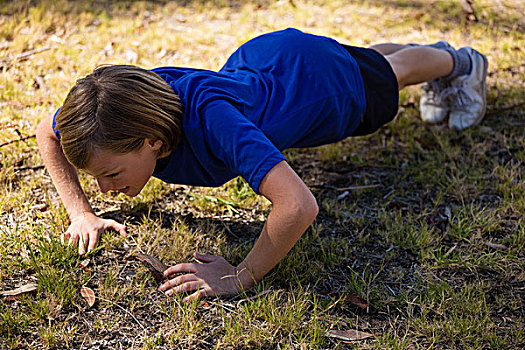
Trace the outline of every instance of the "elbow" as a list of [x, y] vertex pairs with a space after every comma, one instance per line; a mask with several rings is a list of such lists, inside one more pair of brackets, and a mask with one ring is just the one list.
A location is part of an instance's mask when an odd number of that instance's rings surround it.
[[46, 117], [40, 121], [35, 130], [35, 134], [38, 146], [41, 149], [47, 145], [52, 141], [59, 142], [54, 133], [51, 127], [51, 122], [48, 117]]
[[45, 137], [46, 134], [45, 129], [45, 124], [46, 118], [45, 118], [41, 121], [40, 121], [35, 130], [35, 134], [37, 141], [38, 144], [40, 145]]
[[319, 212], [319, 208], [315, 198], [310, 192], [309, 195], [304, 198], [298, 198], [291, 204], [289, 208], [291, 212], [291, 216], [297, 218], [297, 220], [301, 221], [308, 226], [313, 222]]
[[312, 223], [318, 214], [319, 210], [319, 208], [317, 202], [314, 196], [310, 193], [310, 195], [306, 202], [305, 207], [305, 212], [306, 210], [305, 216], [310, 217]]
[[310, 213], [311, 217], [311, 221], [313, 222], [317, 216], [319, 212], [319, 207], [315, 198], [315, 197], [312, 196], [311, 211]]
[[46, 126], [49, 126], [50, 122], [48, 117], [44, 117], [38, 124], [35, 131], [36, 134], [41, 134], [45, 132]]

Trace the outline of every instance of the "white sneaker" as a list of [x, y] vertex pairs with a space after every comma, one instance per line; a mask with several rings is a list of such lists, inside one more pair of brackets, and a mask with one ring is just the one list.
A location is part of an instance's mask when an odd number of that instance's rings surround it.
[[441, 99], [441, 93], [447, 86], [438, 80], [433, 80], [422, 85], [422, 92], [420, 100], [420, 114], [423, 121], [427, 123], [440, 123], [447, 117], [450, 107], [447, 99]]
[[[430, 82], [424, 83], [422, 86], [422, 92], [420, 102], [420, 113], [422, 121], [429, 123], [439, 123], [445, 120], [450, 109], [449, 101], [445, 98], [442, 98], [442, 91], [448, 87], [439, 78]], [[447, 48], [453, 49], [452, 47], [447, 41], [440, 41], [435, 44], [440, 46], [435, 48], [443, 49]]]
[[470, 74], [459, 76], [450, 83], [450, 87], [443, 91], [442, 99], [448, 96], [450, 103], [450, 107], [449, 128], [457, 130], [462, 130], [468, 127], [476, 125], [483, 119], [486, 109], [486, 80], [488, 69], [488, 61], [484, 55], [469, 47], [465, 47], [471, 59], [472, 65]]

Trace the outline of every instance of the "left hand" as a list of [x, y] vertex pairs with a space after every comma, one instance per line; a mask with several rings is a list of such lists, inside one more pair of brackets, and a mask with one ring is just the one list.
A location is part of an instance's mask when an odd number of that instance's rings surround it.
[[182, 273], [182, 274], [164, 283], [160, 288], [166, 295], [171, 296], [175, 293], [187, 292], [196, 291], [183, 300], [186, 301], [193, 299], [199, 299], [208, 296], [233, 295], [238, 294], [241, 290], [241, 285], [238, 279], [236, 268], [230, 264], [222, 257], [218, 256], [195, 253], [195, 258], [203, 263], [182, 263], [169, 267], [164, 273], [165, 276]]

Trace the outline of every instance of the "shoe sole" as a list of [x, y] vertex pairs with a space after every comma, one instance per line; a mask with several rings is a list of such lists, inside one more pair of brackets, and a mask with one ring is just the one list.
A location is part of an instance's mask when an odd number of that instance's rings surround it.
[[480, 55], [483, 61], [483, 68], [482, 87], [482, 91], [483, 103], [482, 112], [472, 125], [473, 126], [479, 124], [485, 115], [486, 111], [486, 78], [488, 74], [488, 61], [485, 55], [484, 55], [473, 49], [471, 49], [475, 52]]

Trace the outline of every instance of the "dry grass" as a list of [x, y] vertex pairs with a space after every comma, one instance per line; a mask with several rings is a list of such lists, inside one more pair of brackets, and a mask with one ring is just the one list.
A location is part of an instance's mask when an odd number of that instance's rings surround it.
[[[144, 348], [286, 349], [327, 348], [402, 349], [515, 349], [525, 347], [525, 256], [525, 178], [525, 84], [525, 7], [521, 1], [497, 0], [474, 1], [479, 22], [468, 22], [457, 1], [320, 1], [190, 1], [174, 2], [0, 1], [0, 180], [3, 189], [0, 195], [0, 289], [8, 290], [36, 279], [39, 292], [14, 300], [0, 299], [0, 347], [5, 348]], [[445, 39], [457, 46], [472, 45], [487, 54], [490, 64], [487, 117], [481, 125], [459, 134], [442, 127], [424, 126], [417, 116], [418, 88], [407, 89], [401, 96], [401, 116], [376, 134], [314, 149], [286, 151], [286, 157], [316, 195], [322, 212], [295, 248], [255, 289], [240, 297], [185, 304], [178, 298], [168, 299], [158, 292], [148, 271], [129, 255], [138, 248], [171, 263], [187, 260], [195, 250], [224, 255], [231, 263], [239, 263], [254, 242], [269, 210], [269, 203], [252, 192], [243, 180], [237, 179], [218, 189], [166, 185], [154, 179], [135, 200], [99, 194], [94, 181], [84, 175], [81, 180], [97, 212], [129, 224], [132, 237], [125, 241], [108, 232], [97, 250], [86, 258], [61, 245], [56, 238], [68, 227], [67, 216], [44, 168], [32, 136], [39, 120], [57, 109], [74, 80], [104, 63], [132, 63], [148, 68], [166, 65], [218, 69], [236, 47], [258, 34], [291, 26], [357, 46], [381, 42], [428, 42]], [[349, 343], [325, 336], [327, 329], [359, 329], [376, 335], [372, 339]], [[99, 300], [89, 309], [78, 291], [83, 285], [93, 288]], [[369, 308], [364, 310], [346, 301], [348, 293], [368, 300]], [[378, 185], [341, 194], [340, 187]], [[264, 291], [259, 297], [243, 301]]]

